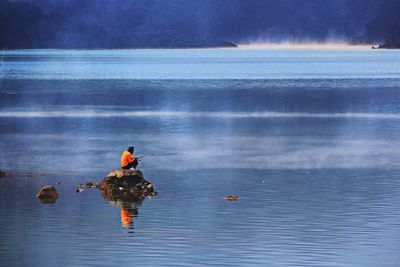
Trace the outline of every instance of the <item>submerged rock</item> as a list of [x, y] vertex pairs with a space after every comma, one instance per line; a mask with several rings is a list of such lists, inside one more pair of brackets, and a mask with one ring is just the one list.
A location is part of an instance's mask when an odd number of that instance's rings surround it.
[[104, 198], [110, 201], [121, 200], [119, 201], [141, 202], [145, 197], [150, 196], [154, 196], [157, 194], [154, 190], [154, 186], [149, 182], [145, 180], [141, 171], [137, 170], [129, 170], [119, 169], [111, 172], [107, 175], [99, 185], [99, 189], [100, 189]]
[[59, 194], [56, 189], [56, 188], [50, 185], [43, 187], [39, 193], [35, 196], [44, 204], [54, 204], [59, 196]]

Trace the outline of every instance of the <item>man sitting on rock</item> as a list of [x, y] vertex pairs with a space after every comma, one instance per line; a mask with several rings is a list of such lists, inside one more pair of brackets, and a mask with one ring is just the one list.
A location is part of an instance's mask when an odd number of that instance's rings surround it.
[[133, 145], [132, 147], [130, 147], [125, 151], [122, 153], [121, 160], [121, 168], [124, 169], [131, 169], [136, 170], [136, 168], [138, 164], [138, 160], [139, 158], [133, 156], [134, 149]]

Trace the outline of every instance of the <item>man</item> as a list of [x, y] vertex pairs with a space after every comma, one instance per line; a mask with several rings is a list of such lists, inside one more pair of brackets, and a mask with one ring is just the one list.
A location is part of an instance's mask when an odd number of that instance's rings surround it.
[[127, 150], [122, 153], [121, 160], [121, 168], [124, 169], [132, 169], [136, 170], [136, 166], [138, 165], [138, 158], [137, 158], [133, 156], [134, 148], [135, 147], [129, 147]]

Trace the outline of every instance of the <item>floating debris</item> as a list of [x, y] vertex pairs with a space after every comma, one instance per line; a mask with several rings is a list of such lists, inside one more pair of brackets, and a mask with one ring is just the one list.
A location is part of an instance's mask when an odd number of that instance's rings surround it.
[[235, 201], [239, 200], [240, 197], [235, 195], [229, 195], [223, 198], [226, 200], [231, 201]]
[[43, 204], [54, 204], [59, 196], [59, 194], [56, 189], [56, 188], [51, 185], [46, 185], [48, 186], [44, 186], [41, 190], [36, 196]]

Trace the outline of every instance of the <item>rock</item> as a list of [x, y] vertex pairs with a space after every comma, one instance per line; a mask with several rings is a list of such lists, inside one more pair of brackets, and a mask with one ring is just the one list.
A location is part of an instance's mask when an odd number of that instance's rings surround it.
[[85, 190], [82, 188], [77, 188], [76, 191], [78, 193], [82, 192]]
[[56, 189], [56, 188], [50, 185], [46, 185], [48, 186], [43, 187], [39, 193], [35, 196], [44, 204], [54, 204], [59, 196], [59, 194]]
[[144, 179], [143, 174], [140, 170], [132, 170], [120, 169], [116, 169], [118, 170], [114, 170], [108, 174], [106, 178], [114, 179], [118, 179], [122, 181], [127, 182], [131, 184], [133, 183], [137, 183], [143, 180]]
[[388, 42], [381, 44], [380, 44], [377, 46], [373, 46], [372, 49], [399, 49], [400, 47], [400, 41], [396, 42], [396, 41], [392, 42]]
[[6, 172], [2, 170], [0, 170], [0, 177], [4, 177], [6, 174]]
[[148, 196], [154, 196], [157, 194], [154, 190], [154, 186], [149, 182], [145, 180], [141, 171], [137, 170], [129, 170], [119, 169], [111, 172], [107, 175], [99, 185], [99, 189], [100, 189], [104, 198], [110, 201], [114, 201], [118, 200], [122, 201], [139, 202], [143, 201], [144, 198]]
[[89, 182], [86, 182], [85, 186], [88, 188], [95, 188], [96, 187], [96, 183], [91, 181], [87, 181]]

